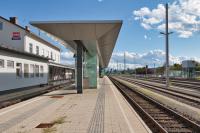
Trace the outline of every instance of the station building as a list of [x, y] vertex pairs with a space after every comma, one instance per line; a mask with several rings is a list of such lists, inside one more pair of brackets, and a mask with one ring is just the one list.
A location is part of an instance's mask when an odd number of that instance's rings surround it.
[[186, 60], [182, 61], [182, 76], [185, 78], [195, 78], [196, 76], [196, 70], [195, 72], [196, 65], [197, 67], [199, 63], [193, 60]]
[[16, 17], [12, 17], [8, 20], [0, 16], [0, 91], [5, 91], [15, 89], [30, 87], [52, 83], [53, 84], [58, 81], [65, 80], [73, 78], [74, 68], [60, 64], [60, 48], [59, 48], [31, 32], [27, 26], [25, 28], [19, 25]]

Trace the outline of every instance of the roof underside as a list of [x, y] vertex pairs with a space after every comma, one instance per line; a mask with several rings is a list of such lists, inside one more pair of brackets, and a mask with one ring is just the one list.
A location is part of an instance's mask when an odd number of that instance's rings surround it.
[[[111, 57], [118, 35], [122, 25], [122, 21], [47, 21], [39, 22], [35, 21], [37, 22], [31, 22], [31, 26], [32, 25], [36, 27], [50, 35], [57, 39], [61, 40], [65, 42], [64, 45], [73, 51], [77, 50], [76, 49], [76, 45], [74, 41], [77, 40], [81, 40], [87, 50], [90, 52], [96, 51], [98, 54], [100, 62], [101, 67], [105, 67], [108, 66], [109, 61]], [[93, 46], [96, 45], [96, 47]]]

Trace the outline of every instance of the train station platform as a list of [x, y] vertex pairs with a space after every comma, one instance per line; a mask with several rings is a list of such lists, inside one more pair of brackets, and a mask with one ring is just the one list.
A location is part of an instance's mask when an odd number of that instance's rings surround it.
[[52, 132], [61, 133], [145, 133], [150, 131], [137, 114], [130, 106], [117, 89], [106, 76], [105, 78], [100, 79], [98, 89], [84, 89], [84, 94], [77, 94], [75, 90], [71, 89], [57, 90], [29, 100], [4, 108], [0, 110], [0, 132], [11, 133], [41, 133], [39, 132], [48, 133], [54, 133]]

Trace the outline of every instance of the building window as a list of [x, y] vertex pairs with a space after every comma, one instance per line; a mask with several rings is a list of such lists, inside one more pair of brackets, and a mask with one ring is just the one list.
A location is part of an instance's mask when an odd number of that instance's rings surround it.
[[0, 22], [0, 30], [3, 30], [3, 22]]
[[42, 55], [45, 56], [44, 49], [42, 49]]
[[58, 63], [60, 59], [59, 56], [58, 54], [58, 56]]
[[0, 59], [0, 68], [3, 68], [4, 66], [4, 60]]
[[32, 53], [33, 53], [33, 44], [31, 42], [29, 45], [29, 52]]
[[14, 61], [12, 61], [8, 60], [7, 63], [7, 67], [10, 68], [14, 68]]
[[32, 63], [30, 66], [30, 77], [34, 77], [34, 65]]
[[39, 77], [39, 65], [35, 65], [35, 76], [38, 77]]
[[43, 77], [44, 75], [44, 67], [42, 66], [40, 66], [40, 77]]
[[36, 46], [36, 54], [39, 55], [39, 46]]
[[47, 56], [49, 59], [49, 51], [47, 51], [48, 55]]
[[22, 77], [22, 63], [16, 63], [16, 76], [18, 77]]
[[53, 59], [53, 52], [51, 52], [51, 59]]
[[29, 65], [28, 64], [24, 64], [24, 78], [28, 78], [29, 76]]

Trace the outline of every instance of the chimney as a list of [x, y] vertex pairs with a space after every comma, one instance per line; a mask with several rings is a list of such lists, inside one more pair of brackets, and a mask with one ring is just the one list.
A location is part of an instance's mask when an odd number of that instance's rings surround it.
[[30, 30], [29, 26], [25, 26], [26, 31], [30, 32]]
[[17, 17], [10, 17], [10, 22], [14, 24], [18, 24], [18, 22]]

